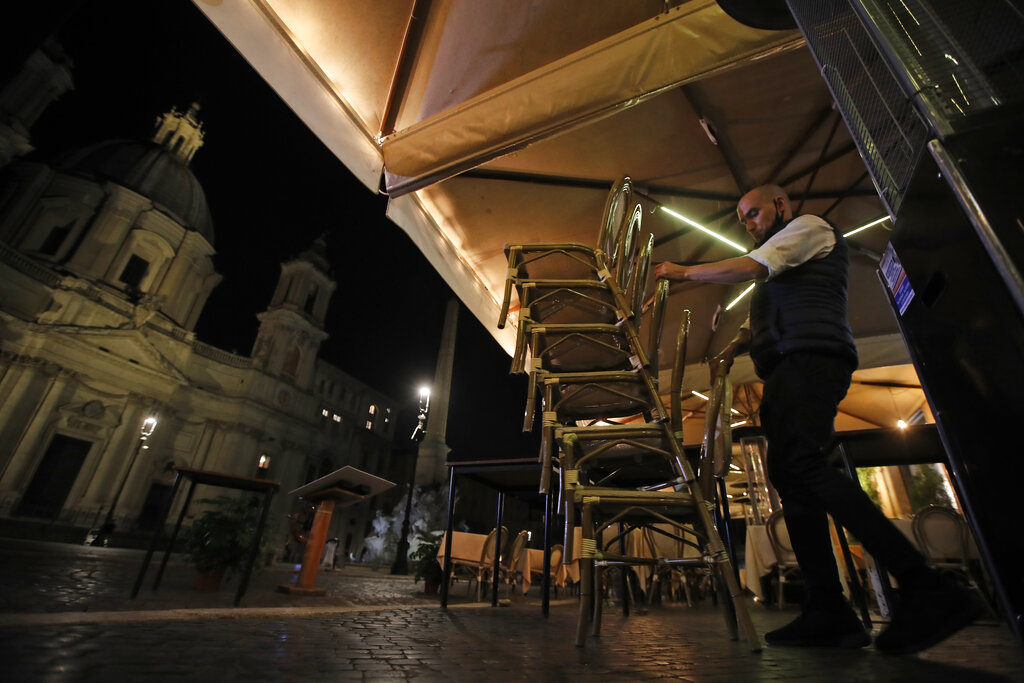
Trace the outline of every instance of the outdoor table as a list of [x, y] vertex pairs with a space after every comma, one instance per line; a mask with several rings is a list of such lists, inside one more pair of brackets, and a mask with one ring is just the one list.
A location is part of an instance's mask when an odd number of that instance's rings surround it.
[[183, 480], [190, 480], [190, 485], [185, 500], [163, 557], [152, 588], [155, 592], [158, 588], [185, 516], [192, 500], [195, 487], [200, 484], [253, 492], [263, 494], [259, 519], [244, 570], [234, 600], [234, 606], [238, 606], [247, 589], [257, 555], [272, 497], [279, 488], [281, 482], [186, 467], [173, 467], [176, 474], [174, 483], [157, 523], [148, 549], [129, 598], [134, 599], [138, 594], [175, 497]]

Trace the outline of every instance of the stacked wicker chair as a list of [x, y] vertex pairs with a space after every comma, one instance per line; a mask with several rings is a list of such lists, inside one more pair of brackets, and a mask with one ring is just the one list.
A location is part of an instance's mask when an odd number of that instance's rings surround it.
[[[543, 402], [540, 492], [556, 497], [566, 519], [564, 556], [573, 557], [573, 526], [582, 526], [580, 549], [581, 596], [576, 645], [584, 646], [588, 633], [600, 633], [602, 570], [608, 567], [672, 562], [706, 566], [713, 572], [724, 604], [729, 634], [735, 638], [740, 631], [755, 652], [761, 648], [745, 608], [732, 563], [715, 526], [714, 448], [707, 437], [698, 463], [689, 462], [683, 451], [680, 397], [689, 315], [687, 311], [677, 334], [670, 395], [673, 405], [670, 419], [657, 386], [659, 348], [668, 288], [662, 281], [648, 300], [647, 284], [653, 237], [641, 230], [643, 212], [627, 177], [616, 183], [609, 196], [596, 247], [577, 244], [520, 244], [506, 246], [509, 268], [499, 328], [505, 324], [513, 287], [519, 295], [519, 326], [512, 370], [530, 373], [525, 429], [532, 428], [537, 397]], [[672, 529], [678, 539], [700, 539], [701, 558], [631, 558], [620, 550], [625, 533], [655, 526], [660, 534]]]

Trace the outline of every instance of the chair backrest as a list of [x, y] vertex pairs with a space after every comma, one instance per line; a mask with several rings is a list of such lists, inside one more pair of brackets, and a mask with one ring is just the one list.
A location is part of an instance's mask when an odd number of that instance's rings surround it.
[[796, 557], [792, 547], [782, 510], [777, 510], [771, 514], [766, 522], [766, 531], [770, 542], [775, 552], [777, 561], [781, 565], [791, 565], [796, 564]]
[[500, 528], [501, 533], [500, 540], [499, 557], [505, 558], [514, 540], [506, 526], [502, 525]]
[[631, 210], [634, 204], [632, 196], [632, 180], [627, 176], [623, 176], [616, 181], [609, 192], [597, 240], [597, 248], [605, 254], [605, 259], [609, 269], [616, 268], [620, 248], [619, 244], [623, 232], [631, 217]]
[[955, 560], [961, 563], [966, 562], [967, 552], [967, 527], [964, 518], [950, 507], [931, 505], [915, 514], [912, 524], [914, 536], [922, 553], [930, 560]]
[[496, 529], [492, 529], [488, 534], [482, 548], [480, 561], [483, 565], [493, 560], [495, 543]]
[[[641, 254], [648, 239], [643, 239], [641, 230], [643, 211], [641, 205], [634, 196], [631, 179], [624, 175], [614, 183], [609, 193], [597, 240], [597, 248], [603, 252], [606, 266], [631, 303], [636, 299], [642, 302], [643, 290], [646, 286], [648, 269], [645, 265], [639, 273], [644, 259]], [[646, 258], [649, 265], [650, 252], [653, 248], [652, 242]], [[640, 310], [638, 304], [629, 313]]]
[[551, 557], [550, 562], [552, 574], [556, 573], [558, 566], [562, 563], [563, 549], [563, 545], [557, 544], [551, 547]]
[[522, 555], [525, 550], [528, 537], [528, 532], [523, 529], [516, 537], [509, 551], [503, 555], [505, 568], [514, 568], [518, 567]]

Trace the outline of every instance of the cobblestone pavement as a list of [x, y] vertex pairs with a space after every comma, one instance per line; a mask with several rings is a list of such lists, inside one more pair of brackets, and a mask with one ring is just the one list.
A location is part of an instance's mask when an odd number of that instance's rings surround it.
[[[323, 680], [485, 681], [498, 677], [508, 680], [567, 681], [664, 679], [698, 681], [1024, 681], [1024, 654], [1006, 626], [994, 619], [983, 620], [935, 648], [916, 656], [886, 657], [868, 649], [853, 651], [767, 648], [753, 655], [743, 643], [727, 639], [721, 613], [708, 600], [694, 608], [672, 603], [626, 619], [611, 609], [605, 612], [603, 635], [580, 650], [573, 645], [577, 600], [564, 597], [553, 602], [549, 619], [541, 618], [536, 593], [499, 608], [466, 601], [464, 587], [457, 588], [450, 609], [443, 611], [410, 580], [353, 567], [321, 575], [317, 582], [329, 591], [324, 598], [301, 598], [272, 592], [275, 585], [294, 575], [282, 566], [268, 568], [255, 580], [241, 608], [230, 608], [232, 585], [213, 595], [196, 593], [189, 588], [190, 566], [172, 561], [160, 592], [145, 590], [137, 602], [126, 598], [141, 559], [141, 553], [0, 540], [0, 658], [4, 681]], [[796, 612], [750, 604], [755, 625], [761, 633], [791, 619]]]

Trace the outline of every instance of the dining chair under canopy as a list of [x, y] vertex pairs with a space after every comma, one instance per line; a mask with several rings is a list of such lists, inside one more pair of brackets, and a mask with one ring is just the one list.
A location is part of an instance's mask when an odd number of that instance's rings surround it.
[[930, 505], [916, 512], [912, 521], [912, 530], [919, 549], [932, 565], [938, 568], [954, 572], [982, 596], [992, 611], [996, 613], [994, 597], [991, 592], [989, 580], [982, 569], [976, 554], [972, 558], [971, 539], [966, 521], [960, 513], [947, 505]]
[[776, 557], [776, 563], [774, 575], [777, 586], [777, 598], [779, 607], [784, 606], [785, 596], [785, 586], [790, 583], [800, 583], [801, 575], [795, 552], [792, 548], [782, 509], [773, 512], [766, 521], [765, 528], [768, 538]]

